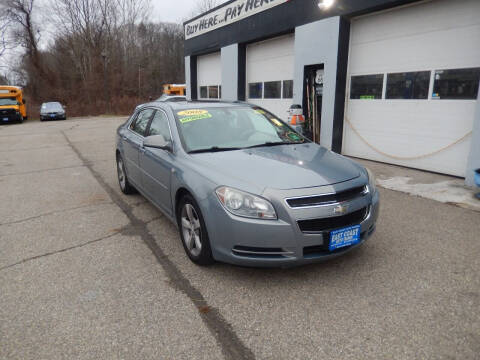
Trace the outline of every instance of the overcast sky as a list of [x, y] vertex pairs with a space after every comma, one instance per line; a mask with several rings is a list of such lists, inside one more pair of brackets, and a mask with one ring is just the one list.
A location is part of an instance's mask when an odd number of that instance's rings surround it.
[[153, 12], [150, 20], [153, 22], [179, 22], [188, 17], [193, 10], [198, 0], [152, 0]]

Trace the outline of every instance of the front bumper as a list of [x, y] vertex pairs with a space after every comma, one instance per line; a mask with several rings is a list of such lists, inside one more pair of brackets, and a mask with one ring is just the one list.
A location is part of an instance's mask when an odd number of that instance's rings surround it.
[[9, 113], [7, 114], [0, 114], [0, 122], [3, 123], [12, 122], [16, 122], [21, 121], [21, 114], [17, 113]]
[[375, 231], [376, 223], [379, 213], [379, 194], [376, 190], [373, 194], [369, 193], [364, 196], [341, 203], [348, 204], [349, 214], [365, 208], [366, 214], [361, 221], [351, 225], [361, 224], [361, 239], [359, 243], [333, 251], [328, 250], [330, 233], [335, 227], [325, 231], [311, 232], [302, 232], [297, 222], [300, 220], [325, 218], [333, 215], [333, 207], [337, 205], [295, 209], [290, 208], [280, 200], [286, 198], [289, 194], [285, 192], [267, 198], [278, 198], [276, 202], [272, 200], [278, 216], [278, 220], [261, 220], [244, 218], [233, 215], [224, 210], [220, 203], [214, 196], [201, 202], [202, 209], [209, 234], [213, 257], [219, 261], [244, 266], [267, 267], [285, 267], [324, 261], [344, 254], [363, 244]]
[[62, 120], [66, 119], [66, 114], [41, 114], [40, 117], [41, 120]]

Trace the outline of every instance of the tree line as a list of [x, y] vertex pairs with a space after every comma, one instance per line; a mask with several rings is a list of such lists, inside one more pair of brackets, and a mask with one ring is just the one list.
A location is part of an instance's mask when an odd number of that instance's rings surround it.
[[[59, 101], [67, 105], [68, 115], [128, 114], [138, 104], [161, 95], [163, 83], [184, 83], [183, 26], [173, 23], [151, 22], [148, 15], [151, 9], [150, 0], [0, 0], [0, 65], [3, 52], [15, 47], [22, 47], [20, 61], [6, 69], [0, 68], [2, 73], [13, 77], [24, 85], [30, 116], [35, 117], [41, 103], [47, 101]], [[50, 37], [46, 45], [42, 45], [42, 36]]]

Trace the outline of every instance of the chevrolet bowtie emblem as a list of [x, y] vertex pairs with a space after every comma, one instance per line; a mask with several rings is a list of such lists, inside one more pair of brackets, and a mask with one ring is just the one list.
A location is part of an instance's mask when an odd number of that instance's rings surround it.
[[335, 207], [333, 211], [334, 211], [334, 214], [338, 214], [341, 215], [345, 214], [348, 210], [348, 206], [344, 205], [339, 205]]

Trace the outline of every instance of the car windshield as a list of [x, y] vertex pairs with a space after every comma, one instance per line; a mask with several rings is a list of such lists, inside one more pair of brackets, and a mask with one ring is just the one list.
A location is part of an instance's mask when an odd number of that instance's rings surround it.
[[268, 112], [260, 108], [244, 107], [207, 107], [175, 111], [182, 139], [187, 152], [217, 151], [232, 150], [263, 146], [269, 146], [302, 143], [308, 141], [287, 125]]
[[54, 111], [63, 110], [63, 108], [60, 103], [56, 102], [52, 102], [50, 103], [46, 103], [42, 104], [42, 110]]
[[19, 105], [19, 102], [14, 98], [0, 98], [0, 106], [17, 105]]

